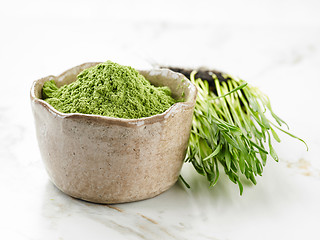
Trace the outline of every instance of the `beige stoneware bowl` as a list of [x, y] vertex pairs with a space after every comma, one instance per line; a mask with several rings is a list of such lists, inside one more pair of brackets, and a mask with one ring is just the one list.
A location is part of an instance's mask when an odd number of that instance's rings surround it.
[[45, 81], [55, 80], [58, 87], [73, 82], [81, 71], [99, 63], [86, 63], [70, 69], [58, 76], [50, 76], [34, 81], [31, 88], [31, 102], [36, 128], [37, 137], [42, 158], [51, 181], [63, 192], [73, 197], [96, 203], [118, 203], [135, 201], [153, 197], [170, 188], [178, 179], [186, 151], [192, 122], [192, 118], [197, 91], [195, 86], [182, 75], [165, 69], [158, 69], [147, 71], [140, 71], [151, 83], [157, 86], [167, 86], [171, 89], [173, 98], [179, 98], [183, 93], [185, 101], [176, 103], [164, 113], [149, 117], [138, 119], [122, 119], [102, 116], [73, 113], [69, 114], [62, 113], [56, 110], [42, 99], [42, 87]]

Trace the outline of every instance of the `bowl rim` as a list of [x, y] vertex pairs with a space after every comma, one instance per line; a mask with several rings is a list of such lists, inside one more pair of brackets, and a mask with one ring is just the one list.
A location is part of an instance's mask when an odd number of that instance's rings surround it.
[[151, 124], [156, 122], [160, 122], [168, 118], [176, 112], [180, 110], [184, 110], [193, 109], [196, 101], [197, 93], [197, 89], [195, 85], [186, 77], [183, 74], [175, 72], [169, 69], [153, 69], [141, 70], [137, 69], [137, 71], [142, 72], [146, 72], [157, 71], [163, 74], [177, 75], [179, 80], [180, 79], [187, 83], [190, 90], [190, 97], [188, 101], [180, 102], [175, 103], [166, 110], [165, 112], [147, 117], [135, 119], [118, 118], [99, 115], [92, 114], [74, 113], [63, 113], [57, 110], [43, 99], [37, 98], [35, 94], [38, 83], [43, 81], [44, 82], [64, 77], [66, 75], [71, 71], [88, 66], [93, 66], [102, 62], [87, 62], [71, 68], [56, 76], [52, 75], [33, 81], [30, 91], [30, 99], [32, 104], [38, 104], [45, 108], [47, 111], [57, 117], [65, 119], [74, 119], [72, 120], [82, 119], [108, 123], [109, 124], [113, 124], [131, 127], [138, 127], [142, 125]]

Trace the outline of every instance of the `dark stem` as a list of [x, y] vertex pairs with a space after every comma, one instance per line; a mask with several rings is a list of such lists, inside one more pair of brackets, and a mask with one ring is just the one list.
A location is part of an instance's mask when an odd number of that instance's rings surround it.
[[[198, 68], [200, 69], [195, 69], [197, 71], [195, 78], [201, 78], [202, 80], [206, 80], [209, 84], [211, 92], [212, 91], [216, 94], [217, 94], [215, 84], [213, 79], [212, 76], [214, 74], [216, 75], [220, 83], [223, 82], [227, 82], [227, 80], [231, 78], [227, 77], [226, 79], [223, 75], [223, 73], [219, 71], [202, 68]], [[183, 68], [178, 67], [164, 66], [160, 66], [160, 68], [166, 68], [172, 70], [172, 71], [180, 73], [184, 75], [189, 79], [190, 79], [190, 75], [191, 73], [194, 69]]]

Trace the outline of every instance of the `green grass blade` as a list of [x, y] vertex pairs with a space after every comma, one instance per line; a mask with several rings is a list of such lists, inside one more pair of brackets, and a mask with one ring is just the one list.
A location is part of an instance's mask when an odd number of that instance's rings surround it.
[[307, 152], [309, 148], [308, 147], [307, 143], [302, 139], [294, 135], [289, 132], [284, 130], [277, 126], [273, 124], [271, 124], [279, 130], [296, 139], [302, 142], [306, 147]]

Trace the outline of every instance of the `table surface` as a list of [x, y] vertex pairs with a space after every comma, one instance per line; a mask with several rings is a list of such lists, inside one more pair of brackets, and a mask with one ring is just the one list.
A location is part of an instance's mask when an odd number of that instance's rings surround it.
[[[10, 1], [0, 4], [0, 25], [1, 29], [0, 48], [1, 84], [0, 93], [0, 214], [0, 239], [97, 239], [212, 239], [216, 240], [263, 239], [320, 239], [319, 225], [320, 201], [320, 132], [319, 128], [320, 50], [320, 32], [319, 1], [253, 1], [163, 1], [159, 2], [143, 1], [39, 1]], [[204, 66], [224, 71], [241, 77], [251, 84], [258, 87], [270, 97], [275, 112], [288, 122], [291, 132], [306, 140], [309, 151], [299, 142], [281, 133], [282, 142], [274, 145], [281, 161], [276, 162], [269, 158], [262, 177], [257, 178], [257, 186], [245, 185], [243, 196], [239, 196], [238, 188], [222, 174], [216, 186], [210, 189], [205, 180], [196, 174], [188, 164], [184, 165], [182, 172], [191, 185], [192, 189], [187, 189], [179, 182], [166, 192], [152, 199], [132, 203], [111, 205], [94, 204], [74, 199], [62, 193], [49, 180], [42, 163], [37, 143], [29, 99], [29, 91], [32, 81], [51, 74], [56, 75], [73, 66], [90, 61], [104, 61], [108, 59], [139, 68], [148, 68], [156, 64], [193, 67]]]

